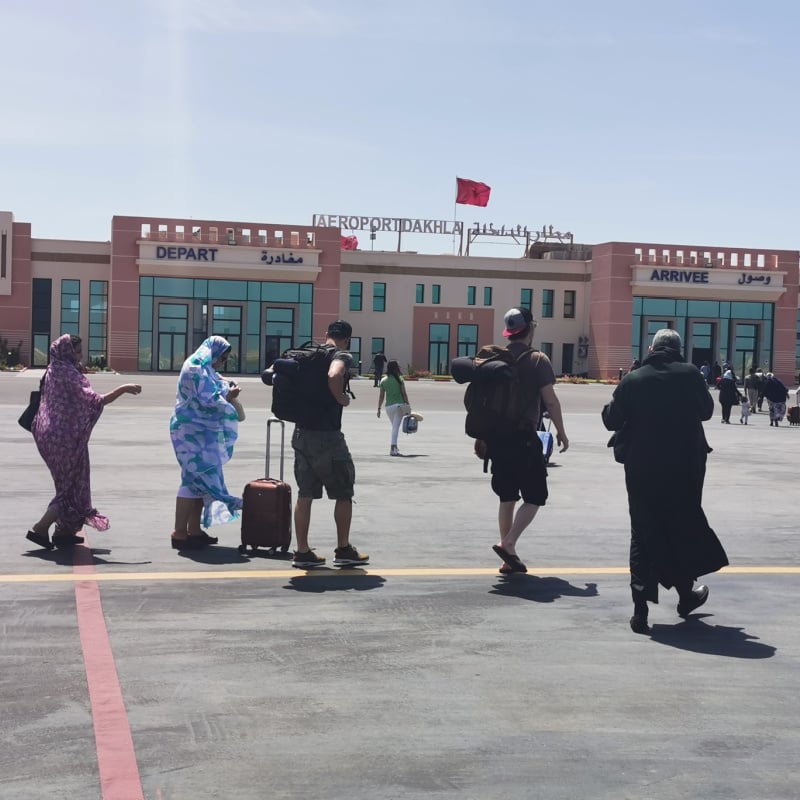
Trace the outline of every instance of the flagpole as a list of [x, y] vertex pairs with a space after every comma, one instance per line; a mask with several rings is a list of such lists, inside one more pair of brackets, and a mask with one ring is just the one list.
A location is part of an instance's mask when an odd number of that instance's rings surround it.
[[456, 191], [454, 197], [454, 216], [453, 241], [452, 246], [454, 256], [455, 254], [455, 245], [457, 214], [457, 208], [458, 186], [458, 180], [456, 177]]

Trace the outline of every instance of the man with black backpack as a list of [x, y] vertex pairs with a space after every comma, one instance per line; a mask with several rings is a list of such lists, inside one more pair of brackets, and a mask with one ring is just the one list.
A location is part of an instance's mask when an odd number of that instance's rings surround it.
[[[511, 308], [505, 315], [503, 335], [508, 339], [507, 352], [511, 355], [518, 385], [515, 391], [520, 399], [509, 397], [509, 404], [521, 406], [515, 430], [482, 437], [486, 444], [486, 456], [491, 460], [492, 488], [499, 499], [498, 517], [500, 540], [492, 549], [503, 560], [500, 573], [527, 572], [527, 568], [517, 555], [516, 544], [521, 534], [531, 523], [548, 496], [547, 471], [541, 442], [537, 433], [542, 404], [546, 409], [555, 428], [560, 452], [565, 452], [569, 445], [563, 422], [561, 407], [554, 390], [555, 376], [549, 359], [545, 354], [531, 348], [536, 323], [528, 309]], [[521, 497], [522, 505], [516, 507]]]
[[[292, 419], [296, 424], [291, 443], [295, 453], [294, 469], [298, 492], [294, 515], [295, 533], [297, 546], [292, 563], [295, 567], [306, 568], [324, 565], [326, 559], [317, 555], [308, 547], [308, 536], [312, 501], [322, 497], [323, 485], [329, 498], [335, 501], [334, 516], [337, 532], [337, 543], [333, 565], [341, 567], [363, 565], [369, 561], [369, 556], [358, 552], [349, 542], [355, 474], [353, 461], [341, 429], [342, 409], [350, 403], [348, 380], [352, 357], [347, 350], [352, 332], [351, 324], [337, 319], [328, 326], [325, 344], [320, 348], [325, 350], [324, 358], [316, 358], [309, 380], [314, 384], [302, 388], [304, 413], [302, 418]], [[276, 391], [273, 389], [273, 412]]]

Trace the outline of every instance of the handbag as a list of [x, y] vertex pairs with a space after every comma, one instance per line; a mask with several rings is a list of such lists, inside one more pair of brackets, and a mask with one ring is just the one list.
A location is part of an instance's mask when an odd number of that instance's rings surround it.
[[41, 400], [41, 394], [44, 384], [45, 376], [43, 376], [40, 382], [39, 390], [31, 391], [30, 396], [29, 403], [18, 419], [18, 424], [29, 432], [32, 432], [32, 425], [40, 406]]

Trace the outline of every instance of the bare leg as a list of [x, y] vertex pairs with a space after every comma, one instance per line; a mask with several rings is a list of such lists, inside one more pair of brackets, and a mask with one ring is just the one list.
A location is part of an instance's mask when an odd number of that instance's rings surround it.
[[500, 502], [498, 518], [500, 534], [500, 546], [512, 555], [516, 555], [516, 544], [521, 534], [533, 520], [540, 506], [527, 503], [523, 503], [515, 510], [516, 502]]
[[310, 524], [311, 506], [314, 498], [298, 496], [294, 513], [294, 522], [297, 547], [297, 551], [303, 553], [308, 552], [309, 548], [308, 543], [308, 533]]
[[337, 546], [341, 548], [349, 545], [349, 537], [352, 515], [352, 499], [341, 500], [335, 500], [334, 517], [337, 530]]
[[188, 518], [187, 527], [187, 532], [189, 536], [197, 536], [202, 534], [201, 524], [201, 520], [204, 507], [204, 503], [203, 498], [191, 499], [191, 511]]
[[47, 509], [45, 513], [37, 523], [33, 525], [32, 530], [37, 533], [43, 535], [48, 535], [50, 526], [58, 520], [58, 511], [55, 505], [51, 505]]
[[498, 544], [502, 547], [510, 529], [513, 521], [516, 501], [510, 501], [506, 502], [499, 502], [498, 521], [500, 537]]
[[185, 540], [189, 534], [189, 526], [193, 511], [195, 500], [190, 498], [176, 497], [175, 524], [175, 528], [173, 534], [173, 538]]

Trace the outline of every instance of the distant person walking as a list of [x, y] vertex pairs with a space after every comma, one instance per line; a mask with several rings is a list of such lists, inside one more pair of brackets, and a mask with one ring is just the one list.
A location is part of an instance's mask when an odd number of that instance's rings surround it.
[[[103, 532], [109, 528], [109, 520], [95, 509], [92, 502], [90, 480], [89, 438], [105, 406], [126, 394], [138, 395], [142, 390], [139, 384], [123, 384], [104, 396], [95, 392], [81, 369], [82, 343], [78, 336], [64, 334], [54, 341], [49, 348], [49, 361], [42, 388], [40, 405], [32, 425], [34, 441], [53, 478], [56, 493], [42, 517], [25, 536], [28, 540], [46, 549], [69, 547], [83, 543], [84, 539], [77, 535], [84, 524]], [[51, 542], [49, 528], [55, 524]]]
[[768, 402], [769, 412], [770, 426], [778, 427], [780, 422], [784, 417], [786, 413], [786, 402], [788, 399], [788, 391], [786, 387], [773, 373], [768, 372], [764, 384], [763, 393]]
[[374, 387], [379, 387], [384, 370], [387, 363], [387, 359], [383, 352], [381, 351], [375, 354], [373, 359], [374, 367]]
[[730, 415], [732, 407], [739, 403], [739, 395], [737, 386], [731, 370], [726, 370], [719, 383], [719, 394], [718, 398], [722, 411], [722, 416], [721, 423], [730, 424]]
[[747, 398], [750, 410], [755, 414], [758, 400], [760, 380], [756, 374], [756, 365], [750, 367], [747, 375], [744, 380], [744, 386], [745, 394]]
[[681, 337], [675, 330], [663, 329], [655, 333], [649, 355], [639, 370], [624, 377], [601, 413], [606, 428], [615, 432], [615, 457], [624, 463], [631, 525], [630, 563], [631, 587], [634, 611], [629, 624], [635, 633], [648, 633], [648, 602], [658, 603], [658, 586], [675, 587], [680, 597], [676, 612], [684, 618], [707, 601], [708, 591], [706, 586], [692, 587], [699, 576], [718, 570], [729, 563], [725, 552], [701, 509], [708, 446], [701, 423], [713, 415], [713, 400], [698, 370], [681, 356]]
[[380, 382], [380, 391], [378, 400], [377, 417], [381, 416], [381, 408], [385, 402], [386, 411], [392, 426], [391, 431], [390, 456], [401, 456], [398, 447], [398, 436], [403, 416], [411, 411], [404, 381], [397, 361], [393, 359], [388, 361], [387, 368], [387, 373]]

